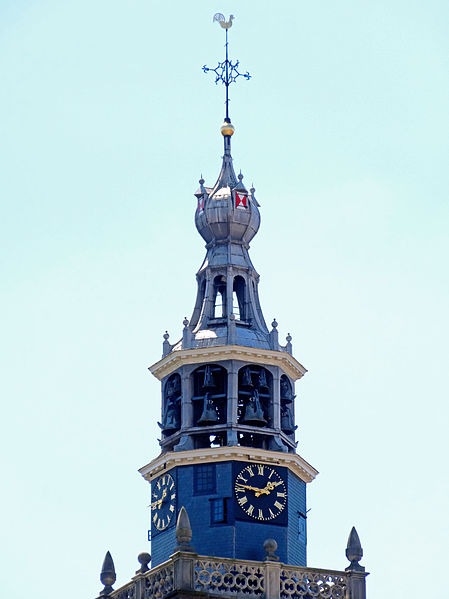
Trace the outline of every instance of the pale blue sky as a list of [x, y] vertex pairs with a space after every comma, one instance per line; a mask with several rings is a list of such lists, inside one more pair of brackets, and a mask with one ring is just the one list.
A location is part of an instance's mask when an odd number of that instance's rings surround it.
[[205, 250], [194, 227], [195, 191], [200, 173], [213, 185], [220, 166], [223, 93], [200, 68], [222, 59], [223, 33], [211, 20], [215, 11], [236, 15], [231, 34], [231, 52], [254, 77], [232, 88], [233, 157], [261, 204], [262, 226], [250, 253], [261, 278], [260, 297], [267, 322], [276, 316], [282, 336], [292, 332], [295, 357], [310, 370], [298, 386], [299, 453], [321, 472], [309, 489], [309, 565], [339, 569], [347, 566], [344, 551], [349, 530], [355, 523], [364, 547], [370, 599], [420, 597], [429, 584], [418, 573], [429, 562], [434, 573], [447, 571], [448, 507], [448, 271], [449, 7], [446, 1], [380, 0], [253, 2], [224, 3], [135, 0], [3, 0], [0, 4], [0, 155], [2, 322], [2, 540], [0, 552], [3, 596], [16, 599], [31, 587], [34, 599], [95, 597], [101, 587], [98, 576], [106, 549], [114, 555], [119, 585], [135, 574], [138, 552], [147, 550], [148, 488], [136, 470], [158, 454], [159, 386], [145, 368], [159, 359], [164, 329], [177, 339], [184, 316], [190, 316], [195, 296], [195, 274]]

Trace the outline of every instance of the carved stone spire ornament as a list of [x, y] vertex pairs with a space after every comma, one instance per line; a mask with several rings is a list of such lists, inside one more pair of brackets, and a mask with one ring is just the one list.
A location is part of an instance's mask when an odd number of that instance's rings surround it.
[[365, 571], [365, 568], [359, 564], [359, 562], [363, 556], [363, 551], [359, 537], [355, 527], [352, 527], [351, 531], [349, 535], [348, 540], [346, 551], [346, 557], [350, 562], [350, 566], [346, 568], [346, 570]]
[[104, 585], [104, 589], [100, 593], [101, 596], [106, 596], [110, 594], [113, 590], [112, 586], [116, 580], [116, 574], [113, 560], [111, 555], [109, 551], [107, 551], [103, 563], [100, 575], [100, 579], [103, 585]]
[[192, 539], [192, 531], [188, 514], [184, 506], [183, 505], [180, 509], [176, 525], [176, 542], [177, 540], [176, 550], [181, 551], [193, 552], [194, 550], [190, 543]]

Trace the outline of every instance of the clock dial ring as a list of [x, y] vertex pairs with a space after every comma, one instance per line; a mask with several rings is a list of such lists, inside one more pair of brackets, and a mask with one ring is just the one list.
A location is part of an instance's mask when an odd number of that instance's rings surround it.
[[287, 491], [286, 484], [279, 472], [270, 466], [263, 464], [249, 464], [240, 471], [235, 478], [234, 491], [237, 502], [243, 512], [252, 519], [259, 521], [276, 521], [287, 505]]
[[174, 480], [170, 473], [165, 473], [153, 482], [151, 494], [151, 515], [152, 525], [159, 531], [165, 530], [173, 521], [176, 510], [176, 486]]

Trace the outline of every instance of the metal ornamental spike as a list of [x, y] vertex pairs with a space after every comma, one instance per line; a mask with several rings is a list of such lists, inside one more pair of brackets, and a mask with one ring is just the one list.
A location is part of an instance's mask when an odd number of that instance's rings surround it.
[[215, 83], [218, 84], [220, 82], [224, 84], [226, 89], [226, 97], [225, 104], [226, 108], [225, 115], [225, 121], [230, 123], [229, 112], [229, 85], [234, 82], [240, 77], [242, 77], [248, 80], [251, 78], [250, 72], [242, 73], [238, 70], [239, 64], [239, 60], [233, 61], [229, 60], [228, 53], [228, 31], [232, 25], [234, 15], [231, 14], [227, 22], [224, 15], [220, 13], [216, 13], [213, 18], [213, 22], [218, 22], [225, 31], [226, 40], [225, 45], [225, 59], [223, 62], [219, 62], [216, 68], [210, 68], [205, 65], [203, 66], [203, 70], [205, 73], [211, 71], [215, 73]]

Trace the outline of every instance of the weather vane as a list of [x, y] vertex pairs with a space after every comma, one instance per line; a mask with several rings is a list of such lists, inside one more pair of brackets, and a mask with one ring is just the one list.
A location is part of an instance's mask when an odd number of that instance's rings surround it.
[[215, 73], [215, 82], [217, 85], [220, 81], [225, 85], [226, 91], [226, 99], [225, 103], [226, 107], [226, 115], [225, 120], [230, 123], [229, 112], [229, 85], [237, 80], [238, 77], [243, 77], [248, 80], [252, 77], [248, 72], [244, 73], [240, 73], [238, 69], [239, 65], [239, 61], [232, 62], [228, 57], [228, 30], [232, 25], [234, 15], [230, 15], [228, 22], [222, 13], [216, 13], [213, 18], [213, 22], [217, 21], [224, 30], [225, 28], [226, 40], [225, 46], [226, 50], [226, 54], [225, 61], [218, 63], [217, 67], [213, 68], [208, 68], [205, 64], [202, 71], [207, 72], [211, 71]]

